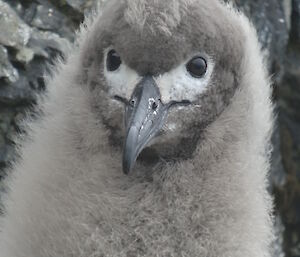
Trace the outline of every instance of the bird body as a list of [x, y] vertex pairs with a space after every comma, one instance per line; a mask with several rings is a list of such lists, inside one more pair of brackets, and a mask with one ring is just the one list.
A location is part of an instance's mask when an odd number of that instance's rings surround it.
[[[1, 222], [0, 257], [145, 256], [269, 257], [272, 237], [272, 202], [266, 188], [269, 167], [270, 137], [273, 119], [270, 97], [271, 91], [264, 62], [255, 31], [247, 19], [243, 15], [216, 1], [171, 0], [165, 1], [112, 1], [107, 4], [102, 13], [87, 21], [65, 62], [58, 63], [54, 76], [49, 79], [47, 94], [40, 102], [41, 119], [27, 124], [28, 137], [22, 141], [19, 153], [21, 158], [14, 164], [12, 173], [6, 182], [9, 189], [5, 202], [5, 214]], [[169, 110], [167, 115], [162, 119], [158, 134], [145, 144], [148, 148], [135, 154], [137, 161], [133, 160], [127, 168], [126, 154], [129, 135], [124, 139], [123, 108], [121, 101], [107, 97], [113, 95], [126, 102], [135, 94], [133, 90], [137, 82], [144, 91], [142, 76], [152, 74], [155, 79], [145, 88], [155, 84], [160, 90], [159, 108], [171, 100], [184, 104]], [[199, 81], [191, 77], [185, 78], [180, 65], [194, 54], [193, 44], [197, 45], [209, 55], [206, 60], [208, 68], [205, 77]], [[119, 69], [120, 76], [103, 68], [115, 65], [116, 59], [102, 61], [111, 49], [111, 45], [117, 49], [127, 66]], [[126, 104], [128, 135], [131, 131], [130, 122], [134, 119]], [[185, 53], [179, 50], [184, 45], [190, 47]], [[131, 173], [125, 176], [122, 172], [122, 157], [124, 170]], [[195, 33], [199, 39], [188, 37], [189, 33]], [[196, 86], [186, 90], [187, 82]], [[205, 20], [199, 24], [198, 16]], [[196, 24], [200, 29], [192, 31]], [[185, 99], [192, 103], [186, 104]]]

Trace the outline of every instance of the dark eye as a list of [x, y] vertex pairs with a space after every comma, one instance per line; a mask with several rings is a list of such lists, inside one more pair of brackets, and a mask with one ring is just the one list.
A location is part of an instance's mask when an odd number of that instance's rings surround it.
[[207, 69], [207, 63], [205, 59], [201, 57], [195, 57], [189, 61], [186, 66], [187, 70], [193, 77], [197, 78], [201, 78], [206, 73]]
[[120, 57], [118, 53], [114, 50], [110, 50], [107, 55], [107, 57], [106, 66], [108, 71], [116, 71], [120, 66], [122, 62]]

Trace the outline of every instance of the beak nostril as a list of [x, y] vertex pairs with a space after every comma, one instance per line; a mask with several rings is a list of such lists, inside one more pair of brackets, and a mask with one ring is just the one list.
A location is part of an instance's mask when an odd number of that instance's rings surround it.
[[156, 110], [158, 106], [159, 105], [155, 102], [153, 102], [152, 105], [152, 110]]
[[135, 100], [133, 98], [130, 102], [130, 104], [133, 108], [135, 104]]
[[113, 98], [114, 99], [118, 101], [124, 103], [122, 104], [127, 104], [127, 100], [124, 98], [120, 96], [116, 95], [114, 95]]

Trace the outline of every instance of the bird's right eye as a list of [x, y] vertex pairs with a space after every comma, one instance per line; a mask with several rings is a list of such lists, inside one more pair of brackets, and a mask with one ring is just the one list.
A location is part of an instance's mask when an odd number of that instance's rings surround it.
[[110, 50], [107, 55], [106, 67], [108, 71], [115, 71], [120, 67], [122, 62], [121, 59], [120, 55], [114, 50]]
[[189, 61], [186, 66], [187, 70], [192, 76], [196, 78], [200, 78], [204, 76], [207, 70], [207, 63], [205, 59], [201, 57], [195, 57]]

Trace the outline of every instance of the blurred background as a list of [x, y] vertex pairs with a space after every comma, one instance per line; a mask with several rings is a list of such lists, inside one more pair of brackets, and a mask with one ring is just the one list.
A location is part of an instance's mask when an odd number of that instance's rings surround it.
[[[277, 124], [273, 137], [274, 148], [270, 181], [270, 192], [274, 195], [275, 207], [277, 242], [273, 245], [274, 257], [300, 257], [300, 0], [232, 0], [235, 5], [246, 13], [251, 19], [257, 28], [260, 40], [266, 53], [269, 54], [269, 69], [274, 85], [273, 97], [276, 104]], [[13, 139], [15, 134], [22, 132], [18, 125], [19, 121], [23, 119], [26, 113], [34, 115], [32, 111], [36, 101], [36, 95], [43, 92], [45, 88], [43, 76], [57, 55], [63, 56], [64, 46], [74, 40], [74, 34], [86, 13], [97, 5], [101, 6], [102, 0], [0, 0], [0, 200], [4, 190], [1, 180], [5, 177], [5, 169], [15, 157]]]

